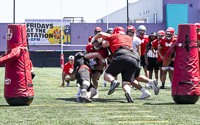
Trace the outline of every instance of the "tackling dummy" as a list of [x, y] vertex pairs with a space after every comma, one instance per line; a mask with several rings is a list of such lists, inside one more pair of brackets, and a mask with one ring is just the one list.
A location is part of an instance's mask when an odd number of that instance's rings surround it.
[[11, 105], [15, 106], [22, 105], [30, 105], [34, 97], [34, 94], [32, 80], [31, 71], [29, 63], [30, 60], [29, 56], [28, 47], [27, 49], [26, 25], [22, 24], [9, 24], [7, 27], [7, 44], [6, 51], [4, 55], [0, 57], [0, 65], [4, 65], [5, 63], [5, 71], [4, 92], [4, 96], [8, 104]]
[[164, 58], [163, 65], [166, 66], [171, 62], [171, 55], [175, 50], [176, 54], [174, 65], [174, 73], [172, 87], [172, 97], [175, 102], [179, 104], [193, 104], [198, 101], [200, 93], [199, 78], [199, 65], [198, 52], [197, 43], [196, 26], [192, 24], [179, 24], [178, 27], [178, 33], [177, 40], [167, 52]]

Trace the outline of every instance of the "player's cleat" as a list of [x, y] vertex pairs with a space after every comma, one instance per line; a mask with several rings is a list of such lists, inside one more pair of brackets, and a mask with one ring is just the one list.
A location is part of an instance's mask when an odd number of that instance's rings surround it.
[[91, 98], [98, 98], [99, 94], [98, 96], [98, 92], [96, 95]]
[[71, 83], [67, 82], [66, 87], [69, 87], [69, 84]]
[[157, 95], [159, 94], [159, 86], [157, 80], [153, 80], [153, 86], [154, 94]]
[[106, 84], [103, 84], [102, 87], [106, 87]]
[[165, 89], [165, 87], [163, 86], [161, 86], [160, 89]]
[[128, 103], [134, 103], [134, 102], [129, 92], [128, 94], [126, 91], [125, 95]]
[[88, 98], [85, 96], [79, 96], [79, 98], [77, 98], [81, 101], [79, 102], [86, 103], [92, 103], [92, 101]]
[[76, 98], [77, 103], [80, 103], [81, 102], [79, 98], [80, 97]]
[[150, 97], [151, 95], [148, 90], [144, 90], [146, 91], [141, 95], [142, 96], [136, 99], [145, 99]]
[[151, 88], [150, 84], [148, 83], [146, 83], [145, 86], [147, 88]]
[[110, 95], [115, 91], [115, 87], [116, 89], [120, 84], [118, 81], [114, 80], [110, 82], [112, 83], [111, 84], [110, 89], [108, 93], [108, 95]]
[[80, 84], [78, 83], [76, 83], [76, 87], [80, 87]]

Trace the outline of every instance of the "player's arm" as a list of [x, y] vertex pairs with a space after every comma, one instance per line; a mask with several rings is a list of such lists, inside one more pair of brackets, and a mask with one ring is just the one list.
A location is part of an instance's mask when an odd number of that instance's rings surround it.
[[137, 50], [137, 51], [139, 54], [140, 57], [141, 55], [141, 44], [137, 45], [136, 44]]
[[155, 50], [153, 46], [151, 46], [151, 51], [155, 54], [156, 54]]
[[164, 59], [164, 57], [161, 53], [161, 51], [163, 48], [162, 44], [161, 46], [160, 44], [158, 47], [158, 53], [162, 60]]
[[145, 64], [148, 65], [147, 54], [148, 50], [149, 51], [148, 47], [148, 43], [145, 48], [145, 56], [144, 54], [145, 60]]
[[[99, 33], [92, 38], [91, 41], [91, 42], [97, 40], [99, 38], [101, 38], [106, 39], [109, 35], [110, 37], [110, 34], [103, 32], [101, 32]], [[109, 41], [104, 41], [106, 40], [102, 41], [103, 45], [102, 43], [103, 48], [104, 48], [108, 46], [110, 46], [109, 43]]]
[[100, 60], [104, 63], [105, 63], [105, 59], [102, 57], [100, 53], [96, 52], [92, 53], [89, 53], [85, 55], [85, 58], [90, 59], [98, 58]]
[[64, 78], [65, 72], [63, 70], [62, 75], [62, 85], [60, 86], [64, 87], [65, 83], [64, 85]]

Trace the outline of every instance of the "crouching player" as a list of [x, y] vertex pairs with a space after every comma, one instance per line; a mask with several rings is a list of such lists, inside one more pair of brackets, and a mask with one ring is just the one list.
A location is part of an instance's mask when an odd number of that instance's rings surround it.
[[77, 81], [80, 85], [81, 91], [81, 95], [79, 97], [79, 101], [82, 102], [90, 103], [93, 102], [89, 99], [91, 98], [97, 94], [97, 92], [93, 85], [91, 83], [91, 79], [92, 73], [90, 67], [89, 60], [85, 58], [83, 53], [80, 52], [75, 55], [74, 66], [74, 70], [75, 76], [77, 80]]

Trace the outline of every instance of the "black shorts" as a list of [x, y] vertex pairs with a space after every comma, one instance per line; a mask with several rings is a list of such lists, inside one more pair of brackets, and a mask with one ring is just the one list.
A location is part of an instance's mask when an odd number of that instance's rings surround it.
[[140, 57], [141, 62], [141, 66], [143, 66], [143, 68], [147, 68], [147, 65], [145, 63], [145, 59], [144, 55], [141, 55], [141, 59]]
[[107, 64], [109, 65], [111, 63], [107, 57]]
[[158, 61], [158, 67], [163, 67], [163, 61]]
[[90, 86], [89, 86], [87, 91], [90, 91], [88, 90], [92, 87], [94, 87], [91, 83], [91, 75], [88, 69], [84, 68], [80, 68], [78, 72], [76, 73], [77, 83], [80, 83], [78, 84], [82, 85], [83, 81], [89, 81], [90, 82]]
[[153, 71], [151, 70], [155, 69], [153, 70], [158, 70], [159, 69], [158, 64], [157, 58], [152, 58], [148, 57], [148, 61], [149, 65], [147, 65], [147, 70]]
[[102, 75], [104, 70], [91, 70], [93, 74], [94, 73], [97, 71], [101, 73]]
[[168, 66], [173, 67], [174, 67], [174, 61], [171, 61], [170, 65]]
[[134, 58], [131, 58], [133, 57], [122, 55], [124, 56], [119, 56], [117, 57], [111, 62], [106, 71], [106, 73], [108, 73], [116, 77], [120, 72], [122, 75], [122, 81], [126, 81], [131, 82], [135, 79], [134, 78], [139, 76], [140, 74], [140, 62]]

